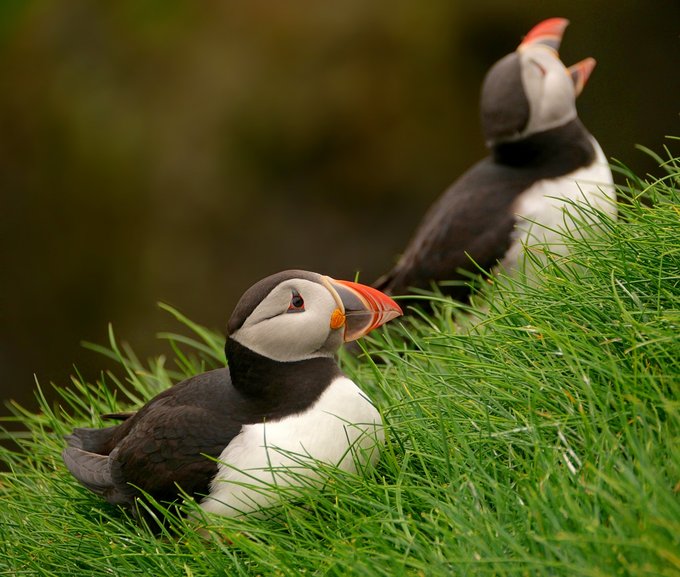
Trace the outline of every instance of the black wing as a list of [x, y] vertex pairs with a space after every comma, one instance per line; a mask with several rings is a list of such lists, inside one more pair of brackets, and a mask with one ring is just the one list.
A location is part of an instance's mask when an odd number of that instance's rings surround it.
[[[393, 269], [376, 282], [375, 287], [394, 294], [406, 293], [410, 287], [429, 288], [431, 283], [446, 280], [464, 280], [470, 276], [459, 271], [477, 271], [479, 266], [488, 271], [504, 256], [511, 243], [515, 220], [512, 205], [521, 193], [539, 180], [555, 178], [592, 163], [595, 153], [590, 136], [577, 118], [565, 125], [520, 140], [494, 146], [493, 155], [475, 165], [450, 187], [428, 211], [408, 246]], [[441, 289], [462, 301], [468, 296], [469, 288], [462, 286]]]
[[88, 488], [113, 503], [131, 503], [137, 492], [136, 487], [160, 500], [174, 500], [179, 493], [178, 486], [190, 494], [207, 494], [210, 481], [218, 469], [214, 460], [240, 431], [242, 425], [233, 415], [238, 414], [240, 399], [231, 385], [228, 369], [220, 369], [202, 374], [177, 384], [149, 401], [142, 409], [119, 425], [105, 429], [78, 429], [68, 438], [69, 446], [64, 452], [64, 461], [71, 472]]
[[[393, 269], [377, 281], [375, 287], [393, 294], [403, 294], [410, 288], [429, 288], [432, 282], [447, 280], [463, 280], [469, 277], [460, 271], [478, 271], [473, 262], [488, 271], [502, 258], [509, 247], [515, 220], [511, 207], [520, 192], [528, 185], [526, 176], [522, 171], [494, 164], [490, 159], [485, 159], [474, 166], [446, 191], [429, 209], [401, 257]], [[456, 298], [466, 298], [468, 289], [462, 286], [443, 289]]]

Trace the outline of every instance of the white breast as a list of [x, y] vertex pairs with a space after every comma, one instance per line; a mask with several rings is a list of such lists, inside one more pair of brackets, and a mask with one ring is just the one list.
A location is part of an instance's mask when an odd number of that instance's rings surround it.
[[297, 486], [319, 480], [319, 474], [314, 467], [315, 462], [336, 466], [348, 472], [355, 472], [365, 464], [376, 464], [384, 438], [380, 414], [357, 386], [345, 376], [334, 380], [313, 406], [306, 412], [264, 424], [246, 425], [221, 454], [218, 472], [210, 487], [210, 495], [203, 500], [201, 507], [206, 511], [228, 516], [235, 516], [272, 505], [277, 499], [276, 486]]
[[551, 251], [560, 254], [567, 254], [567, 249], [563, 235], [577, 235], [592, 228], [595, 218], [589, 211], [582, 212], [575, 210], [572, 203], [590, 206], [615, 218], [617, 213], [612, 175], [604, 155], [598, 143], [591, 137], [596, 153], [596, 158], [592, 164], [567, 175], [553, 179], [539, 181], [520, 195], [513, 206], [513, 212], [518, 216], [512, 243], [501, 263], [501, 267], [509, 271], [523, 267], [524, 246], [550, 244]]

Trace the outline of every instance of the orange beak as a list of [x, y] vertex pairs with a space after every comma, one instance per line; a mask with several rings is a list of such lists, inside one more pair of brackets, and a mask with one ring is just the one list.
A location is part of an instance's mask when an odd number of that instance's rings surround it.
[[573, 82], [576, 96], [579, 96], [587, 82], [592, 72], [596, 65], [596, 59], [589, 57], [569, 67], [568, 70]]
[[[543, 44], [558, 52], [564, 32], [569, 23], [568, 19], [560, 18], [551, 18], [541, 22], [532, 28], [520, 44], [518, 49], [535, 44]], [[586, 84], [590, 75], [595, 67], [596, 63], [595, 59], [591, 58], [587, 58], [569, 67], [567, 70], [571, 77], [574, 87], [576, 96], [579, 96]]]
[[534, 26], [524, 38], [520, 45], [520, 48], [527, 45], [537, 43], [545, 45], [558, 52], [564, 32], [569, 23], [568, 19], [560, 18], [549, 18]]
[[345, 342], [353, 341], [365, 335], [376, 328], [403, 314], [402, 309], [390, 297], [371, 287], [350, 281], [338, 280], [326, 277], [329, 285], [335, 293], [336, 299], [343, 310], [336, 309], [331, 319], [331, 328], [345, 327], [344, 338]]

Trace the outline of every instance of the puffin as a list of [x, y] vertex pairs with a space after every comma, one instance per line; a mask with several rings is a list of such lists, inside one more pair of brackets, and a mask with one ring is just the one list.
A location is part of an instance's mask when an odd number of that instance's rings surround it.
[[409, 243], [392, 269], [372, 285], [392, 296], [430, 288], [441, 281], [455, 281], [439, 286], [442, 292], [463, 303], [470, 297], [470, 277], [481, 271], [514, 274], [524, 269], [525, 246], [549, 244], [552, 253], [568, 253], [563, 237], [563, 233], [580, 234], [587, 230], [588, 214], [568, 215], [571, 204], [587, 205], [616, 219], [615, 193], [611, 171], [601, 147], [579, 119], [575, 104], [596, 64], [594, 58], [587, 58], [568, 68], [561, 62], [558, 52], [568, 20], [561, 18], [550, 18], [534, 26], [515, 50], [495, 63], [485, 77], [481, 92], [481, 125], [490, 155], [474, 165], [449, 187], [427, 212]]
[[377, 462], [384, 438], [380, 413], [359, 387], [340, 370], [335, 354], [344, 343], [353, 341], [402, 314], [399, 304], [372, 287], [303, 270], [287, 270], [260, 280], [242, 295], [229, 320], [225, 349], [227, 366], [191, 377], [161, 392], [136, 412], [113, 415], [123, 422], [106, 428], [77, 428], [67, 437], [62, 456], [67, 469], [83, 486], [112, 504], [129, 508], [134, 515], [144, 515], [137, 499], [146, 494], [163, 503], [177, 503], [185, 494], [195, 499], [204, 512], [233, 517], [264, 509], [277, 501], [276, 491], [268, 490], [273, 486], [296, 486], [319, 477], [318, 462], [353, 473]]

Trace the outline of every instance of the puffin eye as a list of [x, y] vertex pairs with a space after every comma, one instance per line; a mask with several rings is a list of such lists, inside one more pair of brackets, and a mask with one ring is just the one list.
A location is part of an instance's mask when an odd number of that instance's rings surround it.
[[303, 312], [305, 309], [304, 305], [304, 301], [302, 297], [299, 292], [294, 289], [292, 291], [292, 295], [289, 307], [287, 311], [289, 313]]

